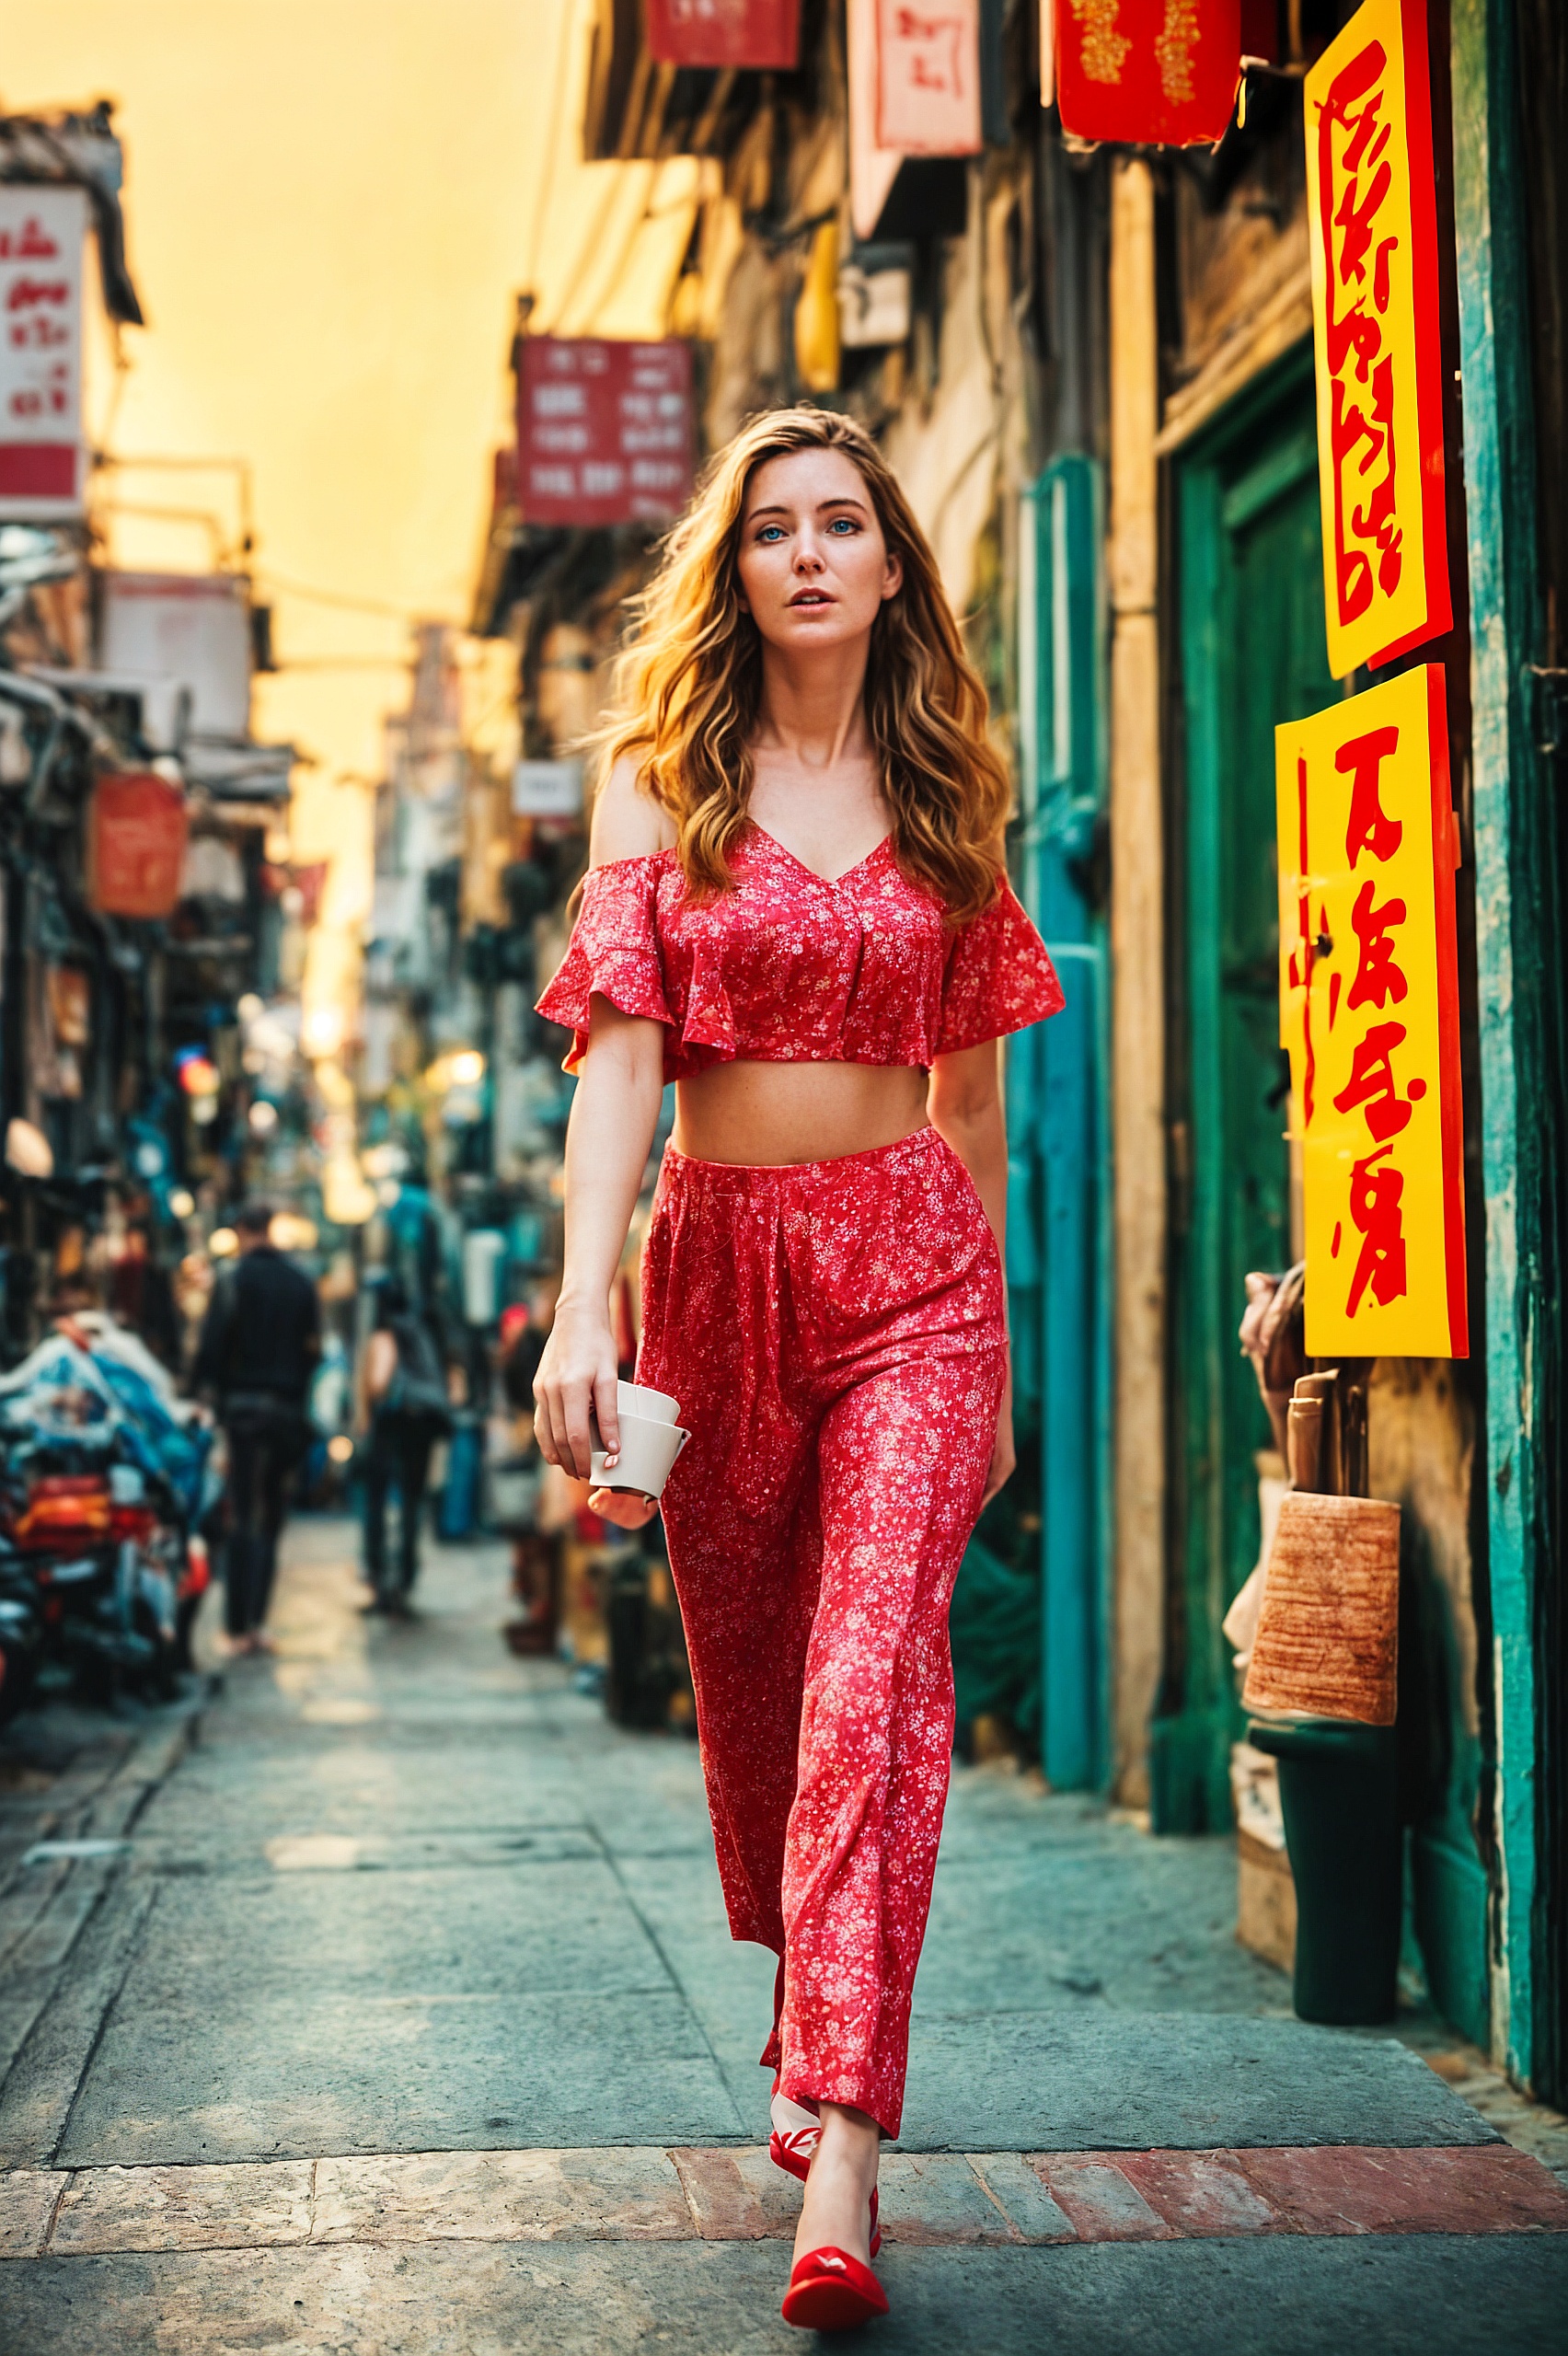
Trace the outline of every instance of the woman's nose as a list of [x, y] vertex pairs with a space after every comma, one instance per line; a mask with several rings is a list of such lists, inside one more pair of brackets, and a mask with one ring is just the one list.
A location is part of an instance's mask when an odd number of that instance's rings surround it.
[[795, 570], [814, 571], [822, 570], [824, 560], [810, 538], [803, 537], [797, 545], [795, 560]]

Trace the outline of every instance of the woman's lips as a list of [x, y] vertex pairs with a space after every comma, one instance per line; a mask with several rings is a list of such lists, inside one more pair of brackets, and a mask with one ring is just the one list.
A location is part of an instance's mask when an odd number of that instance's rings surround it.
[[822, 592], [803, 591], [790, 598], [789, 604], [792, 607], [817, 607], [828, 606], [836, 601]]

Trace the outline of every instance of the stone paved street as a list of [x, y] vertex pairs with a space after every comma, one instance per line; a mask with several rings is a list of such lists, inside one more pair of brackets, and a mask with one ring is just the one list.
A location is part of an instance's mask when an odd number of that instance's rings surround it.
[[[0, 2351], [271, 2350], [382, 2356], [793, 2345], [776, 2314], [798, 2194], [766, 2161], [765, 2036], [773, 1962], [726, 1937], [693, 1744], [617, 1733], [558, 1665], [517, 1663], [500, 1644], [506, 1568], [499, 1548], [435, 1554], [412, 1627], [363, 1621], [347, 1524], [298, 1524], [278, 1606], [279, 1657], [232, 1670], [208, 1706], [103, 1732], [55, 1781], [17, 1771], [6, 1801], [0, 2062]], [[866, 2344], [889, 2350], [1320, 2350], [1368, 2337], [1383, 2350], [1549, 2349], [1568, 2297], [1568, 2195], [1541, 2159], [1568, 2165], [1563, 2138], [1419, 2018], [1406, 2042], [1307, 2028], [1292, 2018], [1284, 1978], [1236, 1947], [1230, 1844], [1164, 1841], [994, 1769], [957, 1775], [918, 1996], [906, 2134], [882, 2172], [891, 2317]], [[111, 1843], [108, 1854], [40, 1854], [38, 1837]]]

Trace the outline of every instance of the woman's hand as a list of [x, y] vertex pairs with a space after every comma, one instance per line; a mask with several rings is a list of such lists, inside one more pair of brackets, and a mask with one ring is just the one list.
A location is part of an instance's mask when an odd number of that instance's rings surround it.
[[591, 1492], [588, 1502], [591, 1509], [604, 1519], [621, 1529], [634, 1530], [645, 1527], [658, 1510], [655, 1501], [646, 1496], [632, 1492], [618, 1492], [601, 1488]]
[[590, 1479], [593, 1443], [590, 1417], [595, 1418], [609, 1468], [618, 1458], [617, 1359], [606, 1307], [596, 1313], [559, 1304], [534, 1384], [536, 1437], [545, 1459], [576, 1479]]
[[1009, 1362], [998, 1418], [992, 1457], [982, 1497], [982, 1511], [1006, 1484], [1016, 1466], [1012, 1408], [1012, 1380]]

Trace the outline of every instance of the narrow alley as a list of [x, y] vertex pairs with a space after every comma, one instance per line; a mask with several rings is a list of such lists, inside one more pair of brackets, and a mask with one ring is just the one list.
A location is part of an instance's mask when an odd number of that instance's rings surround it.
[[1560, 0], [0, 0], [0, 2356], [748, 2356], [855, 2330], [882, 2356], [1563, 2356], [1568, 2322], [1568, 9]]
[[[0, 2160], [8, 2168], [0, 2333], [5, 2356], [132, 2349], [456, 2351], [603, 2350], [682, 2340], [703, 2351], [785, 2344], [772, 2299], [799, 2194], [767, 2161], [767, 2077], [755, 2064], [768, 2015], [772, 1958], [727, 1938], [693, 1742], [617, 1731], [560, 1663], [514, 1661], [500, 1641], [506, 1573], [500, 1547], [440, 1550], [417, 1623], [367, 1621], [350, 1525], [321, 1518], [294, 1526], [275, 1615], [277, 1657], [231, 1667], [213, 1697], [183, 1719], [155, 1715], [97, 1797], [36, 1773], [7, 1791], [0, 1939], [7, 1987]], [[958, 1769], [917, 1994], [907, 2131], [882, 2168], [888, 2278], [899, 2295], [878, 2344], [901, 2350], [1120, 2350], [1309, 2351], [1343, 2346], [1374, 2312], [1382, 2350], [1546, 2349], [1568, 2284], [1568, 2192], [1538, 2159], [1506, 2142], [1403, 2042], [1295, 2022], [1286, 1979], [1234, 1942], [1234, 1845], [1222, 1837], [1171, 1842], [1010, 1772]], [[1568, 2177], [1568, 2134], [1539, 2143]]]

